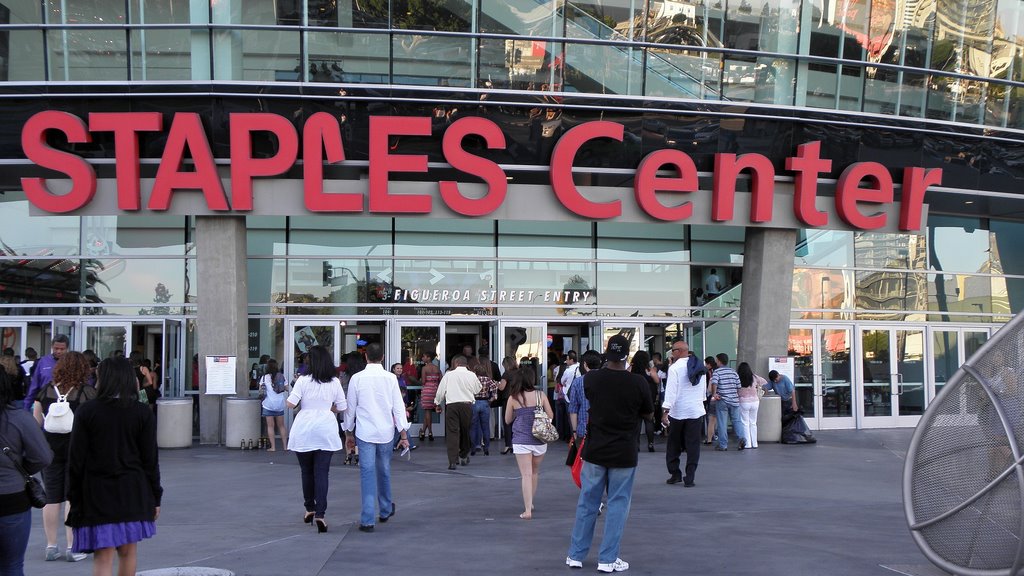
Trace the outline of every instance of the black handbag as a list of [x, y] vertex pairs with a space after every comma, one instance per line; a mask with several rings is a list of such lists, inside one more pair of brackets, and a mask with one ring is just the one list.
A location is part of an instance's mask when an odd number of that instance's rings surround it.
[[45, 490], [39, 479], [27, 473], [13, 453], [9, 446], [4, 446], [3, 451], [11, 460], [15, 468], [25, 479], [25, 492], [30, 504], [34, 508], [43, 508], [46, 503], [46, 497]]

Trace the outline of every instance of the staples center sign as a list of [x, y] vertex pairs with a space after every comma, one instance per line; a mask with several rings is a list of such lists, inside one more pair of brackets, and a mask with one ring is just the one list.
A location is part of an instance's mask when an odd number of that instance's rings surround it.
[[[468, 217], [500, 216], [509, 191], [508, 177], [499, 164], [468, 152], [462, 145], [467, 136], [479, 136], [490, 150], [505, 149], [505, 135], [497, 124], [484, 117], [463, 117], [450, 124], [441, 136], [444, 159], [455, 170], [482, 181], [483, 185], [452, 181], [429, 183], [433, 190], [400, 194], [401, 182], [391, 180], [393, 174], [428, 172], [427, 155], [403, 154], [388, 143], [402, 136], [431, 136], [431, 119], [426, 116], [370, 116], [368, 186], [359, 181], [324, 181], [324, 164], [342, 164], [346, 158], [339, 120], [323, 111], [306, 119], [301, 136], [289, 118], [271, 113], [230, 113], [230, 178], [225, 183], [218, 170], [199, 114], [175, 112], [168, 127], [161, 112], [90, 113], [87, 121], [66, 112], [46, 111], [33, 115], [22, 129], [22, 146], [28, 161], [65, 175], [62, 193], [53, 190], [44, 177], [21, 178], [28, 200], [42, 212], [65, 213], [86, 209], [97, 194], [97, 177], [94, 167], [83, 157], [51, 147], [46, 141], [50, 131], [60, 132], [69, 143], [90, 143], [93, 133], [113, 133], [116, 169], [116, 209], [124, 213], [142, 210], [145, 190], [145, 210], [168, 212], [174, 195], [181, 192], [201, 192], [205, 205], [198, 213], [253, 212], [255, 181], [284, 174], [302, 157], [302, 201], [306, 211], [320, 213], [368, 213], [383, 215], [429, 215], [442, 203], [445, 211]], [[921, 230], [925, 192], [929, 186], [941, 185], [942, 169], [904, 168], [901, 199], [897, 202], [889, 169], [876, 162], [859, 162], [846, 167], [835, 184], [834, 201], [834, 214], [841, 222], [831, 223], [819, 200], [819, 174], [831, 172], [832, 161], [820, 157], [820, 141], [800, 144], [784, 164], [792, 176], [792, 214], [799, 226], [824, 227], [836, 224], [862, 230], [893, 228], [904, 231]], [[750, 200], [738, 225], [772, 224], [777, 201], [774, 165], [762, 154], [715, 154], [708, 222], [729, 222], [737, 219], [737, 198]], [[632, 192], [636, 208], [648, 219], [671, 222], [690, 220], [701, 194], [696, 167], [690, 155], [676, 149], [658, 149], [644, 156], [636, 170]], [[590, 121], [571, 128], [560, 137], [550, 159], [550, 189], [559, 205], [582, 219], [616, 219], [623, 214], [623, 199], [597, 199], [573, 182], [573, 162], [582, 145], [597, 139], [623, 140], [624, 125], [608, 121]], [[166, 142], [154, 180], [140, 179], [139, 134], [166, 131]], [[279, 145], [272, 157], [253, 158], [253, 133], [272, 133]], [[750, 194], [735, 190], [741, 172], [750, 175]], [[192, 157], [192, 166], [185, 170], [185, 155]]]

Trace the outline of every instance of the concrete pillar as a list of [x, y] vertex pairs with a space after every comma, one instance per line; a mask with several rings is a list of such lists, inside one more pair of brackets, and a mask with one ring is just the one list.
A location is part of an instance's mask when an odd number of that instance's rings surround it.
[[788, 333], [791, 317], [791, 306], [796, 230], [760, 228], [748, 228], [745, 237], [737, 362], [748, 362], [756, 374], [767, 376], [768, 356], [786, 356], [788, 347]]
[[200, 444], [222, 444], [222, 397], [218, 395], [206, 395], [205, 356], [217, 355], [236, 357], [236, 396], [248, 396], [247, 365], [247, 250], [245, 216], [196, 216], [198, 293], [197, 325], [198, 333], [197, 349], [200, 363]]

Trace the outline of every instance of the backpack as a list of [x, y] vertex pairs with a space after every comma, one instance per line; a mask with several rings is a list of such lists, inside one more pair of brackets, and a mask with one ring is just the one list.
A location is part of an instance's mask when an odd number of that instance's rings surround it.
[[45, 431], [56, 434], [66, 434], [72, 431], [74, 419], [74, 414], [68, 401], [67, 394], [61, 395], [57, 386], [53, 386], [58, 399], [50, 406], [44, 419], [44, 423], [43, 427]]

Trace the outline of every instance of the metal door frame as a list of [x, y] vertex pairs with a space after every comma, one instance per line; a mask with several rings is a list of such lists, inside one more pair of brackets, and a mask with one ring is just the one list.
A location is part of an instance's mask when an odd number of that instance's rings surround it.
[[[859, 403], [862, 392], [857, 385], [859, 370], [857, 364], [854, 360], [856, 347], [854, 337], [857, 333], [855, 324], [849, 323], [823, 324], [808, 323], [790, 324], [790, 329], [811, 330], [812, 380], [812, 387], [814, 415], [809, 418], [805, 418], [809, 428], [817, 430], [836, 429], [852, 429], [858, 427], [856, 407]], [[850, 400], [852, 407], [851, 416], [824, 417], [824, 381], [822, 345], [822, 335], [825, 330], [847, 330], [850, 338], [849, 346], [850, 352]]]
[[[134, 346], [133, 335], [134, 319], [127, 319], [115, 321], [109, 320], [100, 320], [82, 319], [79, 324], [81, 329], [76, 331], [77, 341], [75, 345], [78, 350], [86, 350], [88, 341], [88, 332], [90, 328], [120, 327], [125, 329], [125, 345], [124, 353], [126, 358], [129, 356]], [[106, 358], [98, 357], [101, 362]], [[51, 341], [54, 336], [51, 332]]]
[[[920, 331], [924, 340], [922, 352], [923, 358], [922, 374], [926, 391], [929, 386], [931, 371], [928, 340], [930, 333], [926, 324], [904, 324], [865, 323], [856, 325], [856, 366], [856, 387], [860, 401], [854, 406], [858, 429], [906, 427], [916, 426], [921, 416], [900, 416], [899, 411], [900, 396], [903, 392], [903, 376], [898, 370], [899, 363], [896, 334], [899, 331]], [[884, 331], [888, 333], [890, 378], [890, 414], [885, 416], [867, 416], [864, 412], [863, 400], [864, 396], [863, 335], [865, 331]]]

